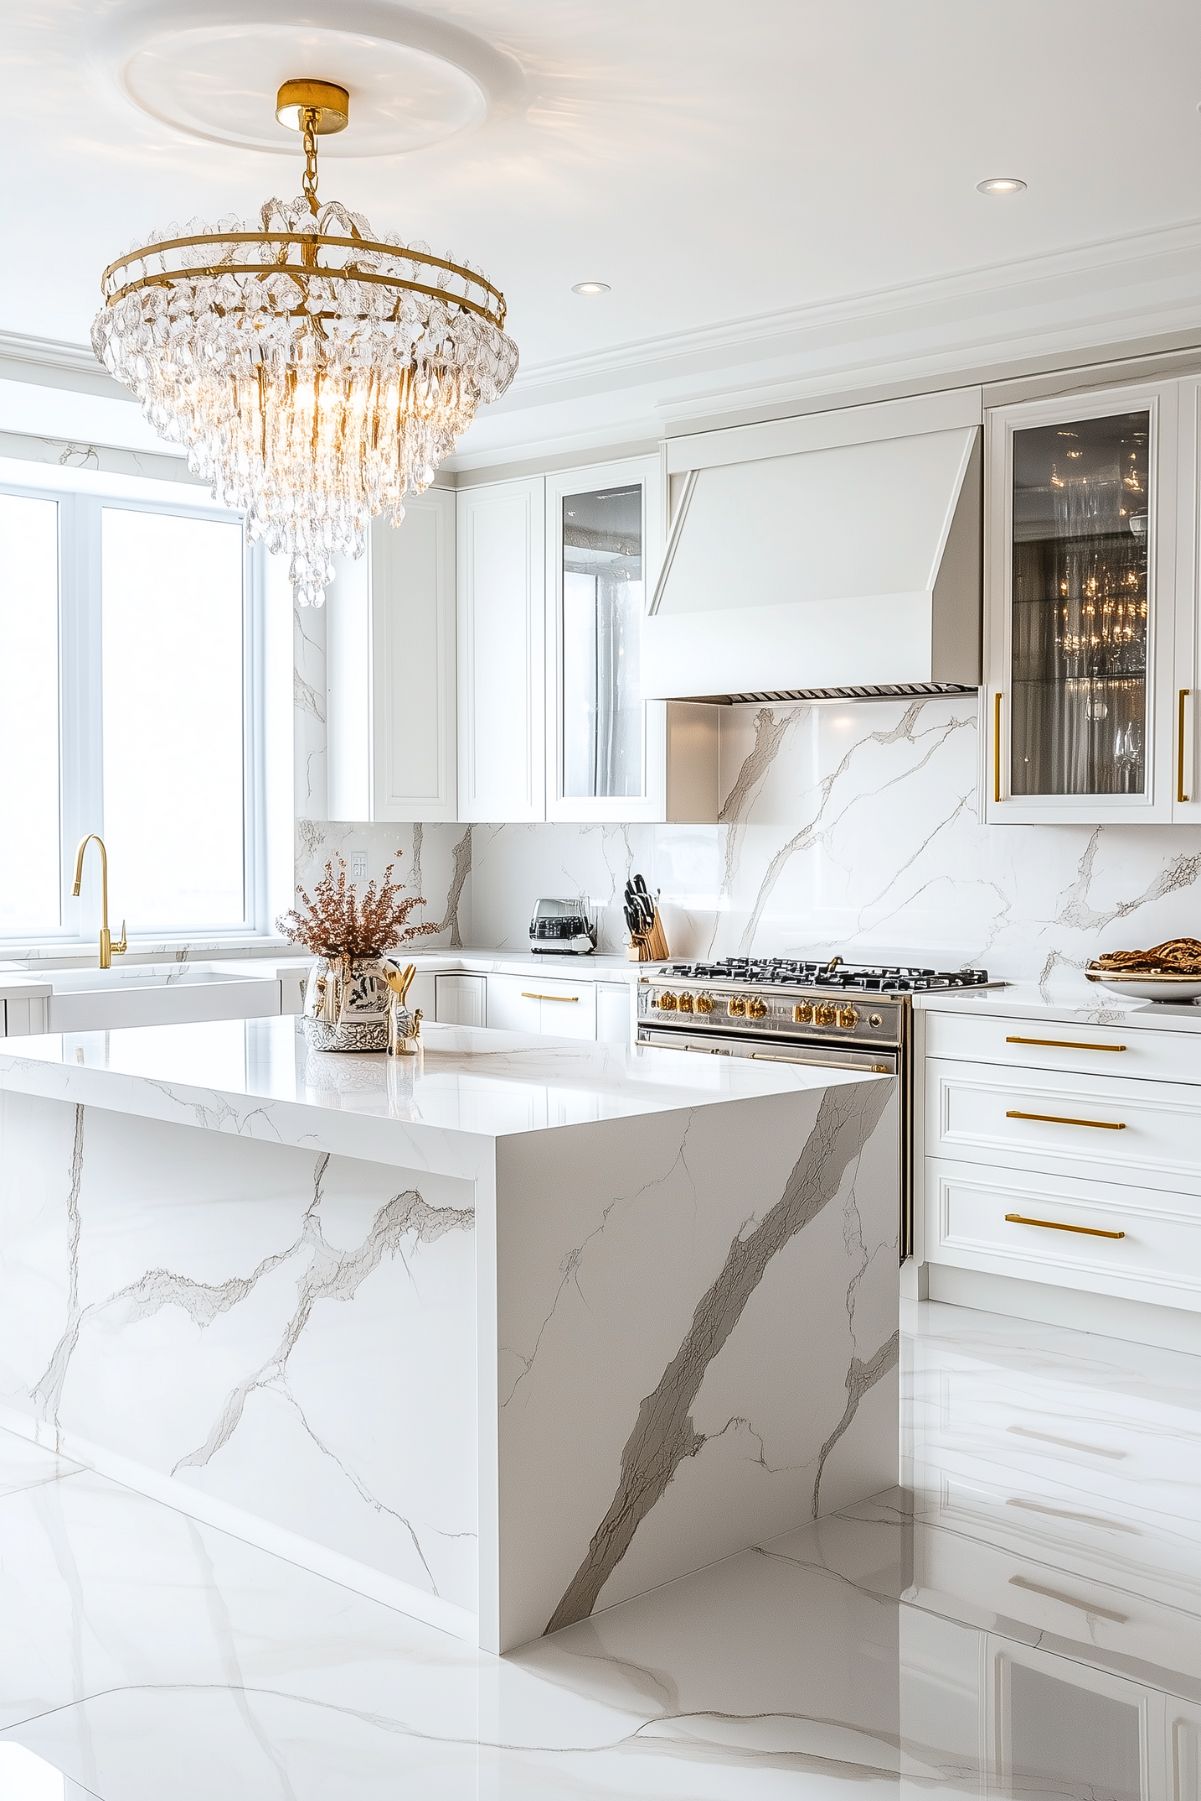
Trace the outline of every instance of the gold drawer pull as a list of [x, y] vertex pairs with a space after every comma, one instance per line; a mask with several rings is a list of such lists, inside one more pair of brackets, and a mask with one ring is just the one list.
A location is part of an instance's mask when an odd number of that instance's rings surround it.
[[1186, 710], [1191, 690], [1187, 688], [1181, 688], [1178, 693], [1177, 750], [1177, 803], [1188, 804], [1189, 796], [1185, 789], [1186, 774], [1185, 762], [1186, 752]]
[[1106, 1052], [1125, 1052], [1128, 1047], [1124, 1044], [1088, 1043], [1080, 1041], [1063, 1041], [1016, 1035], [1006, 1035], [1006, 1043], [1020, 1045], [1078, 1050], [1088, 1050]]
[[577, 1003], [581, 997], [577, 995], [567, 996], [526, 991], [522, 991], [521, 997], [541, 1001], [569, 1003]]
[[1056, 1601], [1090, 1615], [1119, 1624], [1127, 1624], [1129, 1616], [1124, 1613], [1076, 1598], [1062, 1591], [1042, 1585], [1019, 1575], [1008, 1578], [1010, 1586]]
[[1109, 1230], [1036, 1218], [1013, 1213], [1007, 1213], [1003, 1216], [1006, 1222], [1062, 1231], [1114, 1240], [1123, 1240], [1126, 1235], [1124, 1230]]
[[1012, 1109], [1006, 1111], [1006, 1118], [1049, 1123], [1054, 1123], [1098, 1129], [1115, 1130], [1126, 1129], [1125, 1122], [1114, 1122], [1083, 1119], [1066, 1116], [1057, 1116]]

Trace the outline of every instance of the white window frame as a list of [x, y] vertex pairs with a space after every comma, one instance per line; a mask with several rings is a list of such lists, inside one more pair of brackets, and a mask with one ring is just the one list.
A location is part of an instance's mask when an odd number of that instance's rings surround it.
[[[131, 943], [136, 940], [234, 940], [268, 931], [268, 898], [266, 808], [264, 601], [264, 552], [251, 543], [241, 515], [205, 501], [199, 490], [195, 499], [134, 496], [121, 492], [0, 480], [0, 495], [49, 501], [58, 506], [58, 683], [60, 926], [48, 924], [0, 937], [0, 947], [35, 942], [69, 947], [95, 940], [100, 888], [93, 859], [88, 860], [81, 897], [70, 895], [75, 847], [86, 833], [104, 834], [102, 749], [103, 717], [101, 642], [101, 518], [105, 508], [235, 523], [243, 529], [243, 920], [219, 925], [201, 920], [166, 922], [131, 915], [136, 896], [117, 900], [129, 917]], [[110, 871], [110, 889], [119, 887], [120, 870]], [[112, 923], [119, 930], [119, 912]]]

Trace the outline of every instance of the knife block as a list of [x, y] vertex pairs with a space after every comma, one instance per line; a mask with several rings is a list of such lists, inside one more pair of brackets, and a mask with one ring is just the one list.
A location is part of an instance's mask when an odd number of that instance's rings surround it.
[[640, 962], [656, 962], [669, 960], [670, 954], [659, 911], [656, 906], [650, 925], [642, 932], [631, 933], [628, 945], [628, 960]]

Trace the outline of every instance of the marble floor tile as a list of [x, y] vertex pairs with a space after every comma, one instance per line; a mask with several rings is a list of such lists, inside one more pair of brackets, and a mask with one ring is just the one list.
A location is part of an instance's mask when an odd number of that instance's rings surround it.
[[54, 1453], [9, 1432], [0, 1432], [0, 1498], [24, 1489], [55, 1481], [77, 1472], [80, 1466]]
[[0, 1433], [0, 1801], [603, 1801], [662, 1796], [691, 1801], [835, 1801], [836, 1797], [994, 1801], [1201, 1801], [1201, 1630], [1196, 1525], [1201, 1467], [1201, 1364], [1186, 1357], [930, 1305], [910, 1313], [902, 1372], [905, 1485], [536, 1642], [503, 1661]]

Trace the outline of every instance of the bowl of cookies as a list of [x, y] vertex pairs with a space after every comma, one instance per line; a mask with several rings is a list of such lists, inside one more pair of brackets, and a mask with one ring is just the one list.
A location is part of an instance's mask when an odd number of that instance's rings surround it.
[[1111, 951], [1096, 958], [1084, 971], [1088, 980], [1128, 997], [1157, 1002], [1191, 1003], [1201, 997], [1201, 939], [1176, 938], [1143, 950]]

